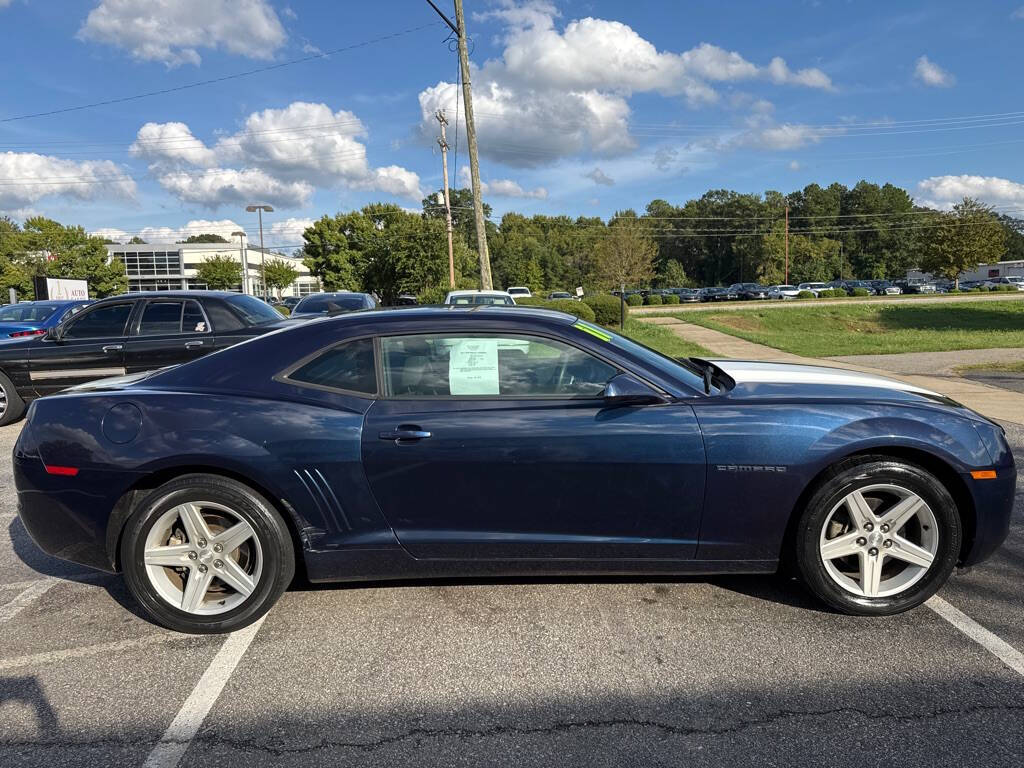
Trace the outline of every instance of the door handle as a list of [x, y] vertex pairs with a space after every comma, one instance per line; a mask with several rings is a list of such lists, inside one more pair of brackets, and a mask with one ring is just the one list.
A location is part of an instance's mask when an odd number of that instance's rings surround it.
[[102, 347], [102, 352], [107, 353], [123, 350], [123, 344], [112, 344], [110, 345], [106, 345]]
[[192, 349], [202, 347], [204, 344], [204, 342], [200, 340], [193, 340], [191, 341], [187, 341], [184, 345], [184, 349]]
[[379, 438], [385, 440], [393, 440], [397, 443], [404, 441], [415, 441], [431, 437], [431, 432], [422, 430], [416, 427], [400, 427], [398, 430], [379, 432]]

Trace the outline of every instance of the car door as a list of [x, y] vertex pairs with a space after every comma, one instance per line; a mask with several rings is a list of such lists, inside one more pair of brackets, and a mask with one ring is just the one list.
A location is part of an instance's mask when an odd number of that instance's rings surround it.
[[215, 340], [210, 323], [198, 300], [178, 297], [145, 299], [126, 345], [125, 366], [128, 373], [147, 371], [190, 361], [215, 349]]
[[380, 338], [379, 358], [384, 395], [369, 408], [364, 422], [362, 453], [365, 472], [375, 498], [403, 545], [415, 556], [427, 558], [691, 558], [695, 552], [703, 500], [705, 465], [703, 443], [693, 410], [685, 403], [608, 407], [601, 395], [607, 381], [622, 369], [571, 344], [532, 334], [416, 334]]
[[125, 374], [124, 359], [127, 327], [136, 302], [130, 301], [106, 302], [85, 308], [60, 327], [59, 338], [46, 337], [31, 347], [29, 354], [29, 375], [31, 387], [40, 395], [52, 393], [73, 385], [105, 377]]

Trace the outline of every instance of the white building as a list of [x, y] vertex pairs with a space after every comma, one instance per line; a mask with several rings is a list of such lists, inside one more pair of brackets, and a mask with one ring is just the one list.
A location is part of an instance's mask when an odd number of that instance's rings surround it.
[[[261, 294], [260, 268], [262, 252], [257, 246], [244, 248], [230, 244], [156, 244], [110, 244], [106, 246], [109, 258], [121, 260], [125, 265], [130, 291], [147, 291], [193, 289], [206, 289], [207, 285], [198, 280], [197, 267], [206, 260], [215, 256], [228, 257], [248, 267], [243, 270], [243, 284], [235, 285], [232, 290], [257, 295]], [[321, 291], [319, 279], [311, 275], [301, 259], [266, 249], [265, 258], [283, 260], [292, 265], [299, 274], [295, 282], [281, 291], [282, 297], [307, 295]]]
[[[961, 282], [981, 281], [993, 278], [1011, 276], [1024, 276], [1024, 261], [1017, 260], [1015, 261], [1002, 261], [990, 264], [981, 264], [974, 269], [965, 271], [958, 277]], [[907, 274], [908, 279], [932, 279], [933, 275], [917, 270], [909, 270]]]

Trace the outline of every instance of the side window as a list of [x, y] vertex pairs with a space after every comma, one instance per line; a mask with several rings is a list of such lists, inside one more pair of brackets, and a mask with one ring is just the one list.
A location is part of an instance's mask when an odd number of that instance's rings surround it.
[[224, 302], [218, 300], [206, 301], [206, 308], [211, 322], [218, 333], [222, 333], [240, 329], [245, 326], [240, 319], [232, 312], [228, 308]]
[[339, 345], [326, 351], [289, 374], [287, 378], [293, 381], [336, 389], [368, 394], [376, 394], [377, 386], [374, 351], [372, 339], [361, 339]]
[[124, 335], [125, 326], [132, 309], [132, 303], [124, 303], [104, 306], [86, 310], [71, 320], [64, 333], [64, 338], [76, 339], [118, 337]]
[[209, 324], [198, 302], [194, 300], [186, 300], [182, 318], [182, 333], [204, 333], [210, 331]]
[[382, 338], [382, 364], [387, 394], [399, 397], [475, 396], [521, 397], [598, 397], [604, 390], [607, 382], [619, 372], [616, 368], [574, 347], [557, 341], [535, 337], [414, 335]]
[[183, 302], [179, 300], [175, 301], [148, 301], [144, 308], [138, 332], [139, 336], [171, 334], [181, 333], [181, 321], [183, 306]]

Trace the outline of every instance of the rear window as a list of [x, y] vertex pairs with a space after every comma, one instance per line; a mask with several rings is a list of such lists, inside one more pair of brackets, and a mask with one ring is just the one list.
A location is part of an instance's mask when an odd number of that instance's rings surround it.
[[41, 322], [46, 320], [58, 310], [58, 306], [51, 304], [37, 304], [23, 303], [0, 308], [0, 321], [13, 322]]
[[377, 390], [375, 359], [372, 339], [362, 339], [346, 343], [328, 350], [289, 374], [287, 378], [293, 381], [325, 387], [366, 394], [375, 394]]
[[249, 324], [256, 325], [279, 321], [282, 319], [282, 315], [269, 305], [256, 297], [245, 295], [238, 295], [226, 299], [227, 304]]
[[294, 308], [294, 312], [317, 313], [324, 313], [336, 311], [354, 311], [367, 308], [367, 303], [364, 296], [360, 294], [337, 296], [313, 296], [302, 299]]

